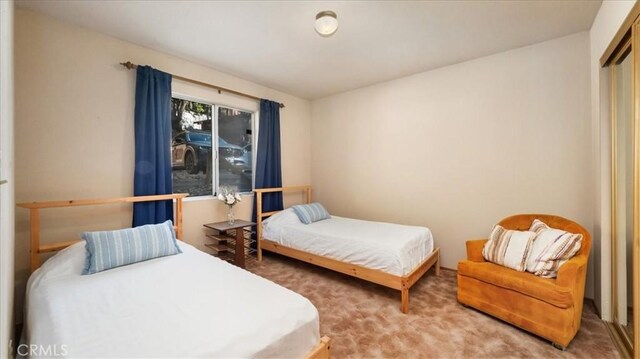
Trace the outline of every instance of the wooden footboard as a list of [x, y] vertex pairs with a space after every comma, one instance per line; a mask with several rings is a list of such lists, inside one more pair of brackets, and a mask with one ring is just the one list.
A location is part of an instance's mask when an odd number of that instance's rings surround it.
[[327, 337], [328, 336], [323, 336], [320, 341], [320, 342], [304, 359], [330, 359], [331, 343], [331, 338]]

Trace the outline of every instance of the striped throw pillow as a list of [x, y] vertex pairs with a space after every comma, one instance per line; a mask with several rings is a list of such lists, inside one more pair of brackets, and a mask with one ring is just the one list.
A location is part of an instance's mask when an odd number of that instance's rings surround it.
[[527, 261], [526, 269], [527, 271], [544, 278], [552, 278], [556, 277], [560, 266], [577, 254], [581, 247], [582, 234], [575, 234], [562, 230], [552, 228], [540, 220], [535, 219], [530, 227], [530, 231], [536, 232], [537, 236], [533, 244], [531, 252]]
[[328, 212], [320, 203], [314, 202], [314, 203], [302, 205], [296, 205], [292, 206], [294, 211], [302, 223], [307, 224], [313, 223], [322, 220], [332, 218]]
[[488, 240], [483, 247], [483, 256], [487, 261], [513, 269], [521, 272], [525, 271], [527, 258], [533, 242], [536, 236], [536, 233], [529, 231], [508, 230], [499, 225], [495, 225]]
[[102, 271], [159, 257], [182, 253], [177, 243], [172, 222], [169, 220], [163, 223], [152, 225], [146, 225], [133, 228], [111, 231], [86, 232], [81, 235], [86, 242], [87, 255], [83, 275], [97, 273]]

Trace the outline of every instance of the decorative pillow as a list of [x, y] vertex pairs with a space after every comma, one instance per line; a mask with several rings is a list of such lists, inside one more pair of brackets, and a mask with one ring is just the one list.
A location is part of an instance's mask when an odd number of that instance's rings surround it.
[[172, 222], [169, 220], [164, 223], [112, 231], [86, 232], [81, 235], [86, 242], [87, 255], [82, 275], [92, 274], [117, 267], [135, 263], [159, 257], [182, 253], [177, 243]]
[[533, 242], [536, 236], [536, 232], [527, 231], [508, 230], [499, 225], [495, 225], [488, 240], [483, 247], [483, 256], [487, 261], [513, 269], [521, 272], [525, 271], [527, 258]]
[[544, 278], [552, 278], [557, 277], [557, 273], [560, 266], [577, 254], [581, 247], [582, 234], [575, 234], [562, 230], [552, 228], [536, 218], [530, 227], [530, 231], [536, 232], [537, 236], [533, 244], [531, 252], [527, 261], [526, 269], [527, 271]]
[[315, 202], [310, 204], [300, 205], [296, 205], [292, 206], [294, 211], [302, 223], [307, 224], [313, 223], [322, 220], [326, 219], [330, 219], [331, 217], [327, 210], [319, 203]]

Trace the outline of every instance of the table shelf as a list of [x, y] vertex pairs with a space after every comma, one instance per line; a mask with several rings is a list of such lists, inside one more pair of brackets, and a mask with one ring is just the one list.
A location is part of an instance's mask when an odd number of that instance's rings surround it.
[[206, 234], [207, 238], [214, 240], [216, 244], [225, 244], [228, 242], [229, 238], [230, 237], [211, 234]]
[[230, 252], [230, 248], [226, 245], [223, 245], [215, 243], [209, 243], [205, 244], [205, 246], [211, 249], [217, 254], [223, 253], [226, 252]]

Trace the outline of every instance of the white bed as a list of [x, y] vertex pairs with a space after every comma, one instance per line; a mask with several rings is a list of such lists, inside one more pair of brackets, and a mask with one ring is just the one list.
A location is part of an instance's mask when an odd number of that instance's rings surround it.
[[293, 209], [289, 208], [274, 215], [263, 221], [263, 238], [294, 249], [380, 271], [398, 276], [405, 276], [417, 267], [433, 252], [434, 246], [432, 234], [429, 228], [368, 221], [332, 216], [328, 219], [309, 224], [303, 224], [296, 215]]
[[[326, 210], [321, 209], [311, 201], [311, 185], [255, 189], [257, 228], [257, 259], [262, 261], [263, 251], [276, 253], [400, 291], [400, 309], [404, 314], [409, 312], [409, 291], [432, 267], [437, 277], [440, 273], [440, 249], [434, 246], [432, 234], [428, 228], [345, 218], [323, 214]], [[263, 209], [263, 196], [278, 192], [282, 193], [303, 192], [304, 204], [311, 204], [312, 212], [328, 218], [308, 224], [302, 224], [292, 209], [269, 211]]]
[[270, 357], [302, 358], [314, 349], [320, 341], [318, 311], [306, 298], [267, 280], [210, 256], [185, 243], [179, 242], [183, 254], [159, 258], [90, 275], [81, 275], [85, 258], [85, 244], [81, 242], [65, 249], [47, 261], [30, 277], [27, 292], [25, 343], [64, 346], [68, 357]]

